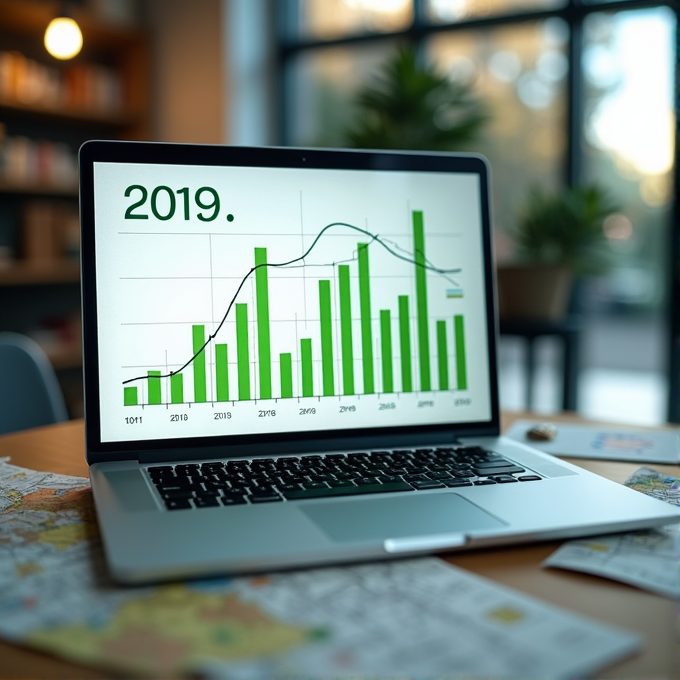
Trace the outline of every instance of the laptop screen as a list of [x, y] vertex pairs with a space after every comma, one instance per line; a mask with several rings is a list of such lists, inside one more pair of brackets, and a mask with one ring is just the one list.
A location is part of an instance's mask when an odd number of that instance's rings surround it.
[[[101, 443], [190, 439], [208, 437], [350, 431], [486, 422], [492, 418], [492, 385], [489, 360], [488, 276], [483, 233], [486, 184], [480, 172], [400, 169], [305, 167], [301, 155], [299, 167], [214, 164], [103, 161], [92, 162], [99, 430]], [[481, 160], [467, 158], [470, 168], [483, 167]]]

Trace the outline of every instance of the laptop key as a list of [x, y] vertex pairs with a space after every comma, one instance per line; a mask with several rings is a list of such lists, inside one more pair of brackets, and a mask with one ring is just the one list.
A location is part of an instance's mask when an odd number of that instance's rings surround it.
[[517, 478], [520, 482], [535, 481], [540, 481], [542, 478], [536, 475], [525, 475]]
[[491, 478], [497, 483], [508, 483], [517, 482], [516, 478], [510, 475], [500, 475], [498, 476], [494, 474]]
[[167, 491], [183, 490], [190, 491], [194, 490], [194, 486], [189, 481], [182, 483], [175, 482], [161, 483], [156, 483], [156, 487], [161, 494]]
[[518, 473], [525, 472], [525, 469], [518, 466], [508, 466], [506, 467], [483, 468], [475, 467], [475, 472], [477, 476], [504, 475], [510, 475]]
[[267, 484], [253, 484], [250, 488], [251, 494], [260, 495], [266, 495], [270, 494], [275, 493], [273, 485]]
[[443, 480], [451, 478], [451, 473], [444, 471], [438, 471], [434, 472], [427, 473], [427, 475], [430, 479]]
[[468, 486], [473, 486], [472, 482], [465, 479], [447, 479], [442, 481], [446, 487], [452, 488]]
[[318, 475], [313, 475], [309, 477], [310, 482], [329, 482], [334, 480], [334, 476], [329, 474], [322, 474]]
[[165, 490], [161, 491], [161, 495], [163, 499], [167, 500], [174, 499], [189, 499], [193, 497], [192, 491], [187, 489], [174, 489], [172, 490]]
[[415, 480], [410, 482], [411, 485], [417, 489], [420, 490], [439, 488], [443, 488], [445, 486], [438, 480]]
[[421, 473], [422, 474], [408, 474], [404, 476], [404, 480], [408, 482], [419, 481], [426, 481], [429, 479], [428, 478], [425, 474]]
[[325, 482], [306, 482], [302, 484], [305, 490], [321, 490], [329, 488]]
[[168, 473], [172, 474], [174, 470], [172, 466], [167, 465], [165, 466], [159, 466], [149, 467], [148, 470], [149, 474], [154, 475], [158, 475]]
[[383, 483], [392, 482], [398, 482], [402, 481], [400, 476], [394, 475], [382, 475], [378, 477], [378, 480]]
[[428, 465], [428, 469], [433, 473], [449, 472], [449, 466], [438, 464]]
[[220, 505], [216, 497], [205, 496], [207, 497], [199, 497], [194, 500], [194, 503], [197, 508], [206, 507], [216, 507]]
[[378, 482], [377, 478], [373, 477], [363, 477], [355, 480], [356, 485], [367, 486], [377, 484]]
[[284, 500], [278, 494], [260, 495], [252, 495], [252, 493], [249, 497], [250, 502], [255, 504], [258, 503], [275, 502]]
[[217, 489], [209, 488], [208, 489], [197, 491], [195, 493], [196, 497], [205, 497], [203, 498], [212, 497], [216, 497], [220, 495], [220, 493]]
[[224, 496], [219, 499], [222, 505], [226, 506], [246, 504], [247, 502], [244, 496], [234, 494], [230, 494]]
[[192, 509], [192, 506], [189, 500], [185, 499], [167, 499], [165, 502], [166, 508], [169, 510]]
[[297, 500], [337, 496], [365, 494], [407, 491], [414, 490], [413, 486], [404, 482], [392, 482], [391, 483], [356, 486], [331, 487], [285, 491], [281, 494], [288, 500]]
[[515, 465], [512, 462], [502, 458], [490, 461], [481, 461], [474, 464], [474, 467], [481, 468], [489, 469], [503, 467], [509, 467]]
[[200, 465], [196, 464], [181, 464], [175, 466], [175, 472], [178, 474], [188, 474], [190, 475], [199, 470]]

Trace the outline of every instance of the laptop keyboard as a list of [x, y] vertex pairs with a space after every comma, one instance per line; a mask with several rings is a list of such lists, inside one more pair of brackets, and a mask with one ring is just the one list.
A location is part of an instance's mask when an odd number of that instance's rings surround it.
[[147, 472], [168, 509], [173, 510], [290, 501], [340, 496], [465, 487], [535, 481], [542, 479], [495, 452], [476, 446], [468, 446], [319, 455], [292, 456], [155, 466], [148, 467]]

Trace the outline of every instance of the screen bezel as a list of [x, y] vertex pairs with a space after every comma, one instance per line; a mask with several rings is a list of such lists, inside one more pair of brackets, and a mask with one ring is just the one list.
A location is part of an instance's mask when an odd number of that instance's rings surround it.
[[[199, 448], [201, 458], [328, 450], [404, 446], [453, 440], [461, 436], [495, 436], [501, 431], [497, 379], [497, 330], [494, 274], [490, 218], [488, 166], [483, 157], [472, 154], [283, 148], [275, 147], [242, 147], [144, 142], [89, 141], [79, 151], [80, 181], [81, 255], [81, 283], [83, 326], [83, 356], [87, 458], [89, 463], [113, 460], [182, 460], [193, 457], [190, 452]], [[485, 421], [407, 426], [396, 428], [378, 428], [286, 433], [217, 436], [159, 440], [102, 442], [100, 429], [99, 370], [99, 354], [97, 329], [94, 184], [94, 167], [96, 162], [249, 167], [311, 168], [328, 169], [472, 173], [478, 175], [480, 182], [482, 237], [489, 371], [490, 419]]]

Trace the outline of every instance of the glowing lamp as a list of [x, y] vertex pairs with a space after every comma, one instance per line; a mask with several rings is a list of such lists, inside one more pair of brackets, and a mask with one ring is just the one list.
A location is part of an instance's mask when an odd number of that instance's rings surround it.
[[83, 42], [82, 33], [78, 25], [73, 19], [63, 16], [59, 16], [51, 21], [46, 30], [44, 38], [45, 46], [48, 52], [56, 58], [64, 60], [73, 58], [80, 52]]

